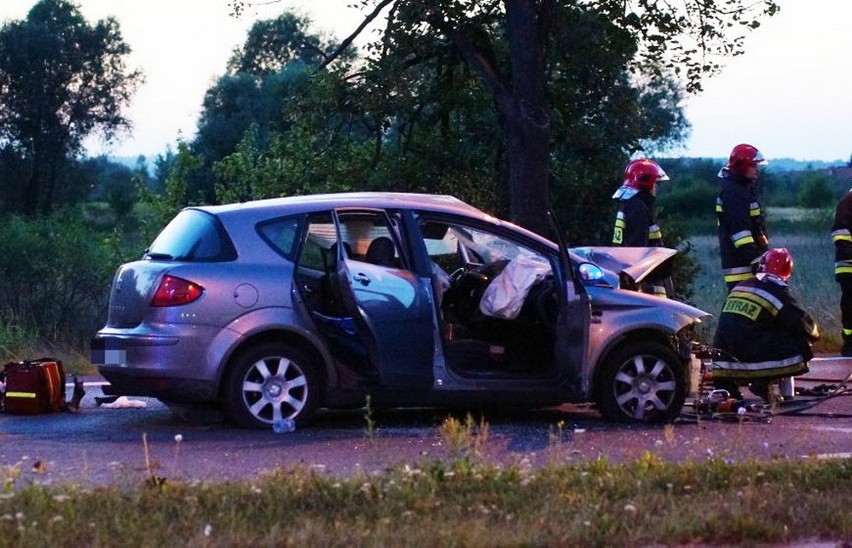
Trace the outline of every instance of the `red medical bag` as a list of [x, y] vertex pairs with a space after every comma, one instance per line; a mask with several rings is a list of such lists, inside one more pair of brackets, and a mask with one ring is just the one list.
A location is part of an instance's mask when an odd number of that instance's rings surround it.
[[65, 394], [65, 376], [62, 361], [49, 358], [7, 363], [0, 372], [0, 404], [0, 410], [6, 413], [28, 415], [57, 412], [63, 409], [66, 403]]

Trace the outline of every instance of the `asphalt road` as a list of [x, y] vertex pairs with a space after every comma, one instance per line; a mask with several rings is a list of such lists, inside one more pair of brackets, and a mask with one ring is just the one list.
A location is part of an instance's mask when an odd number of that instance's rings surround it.
[[[429, 460], [451, 458], [461, 450], [442, 434], [440, 425], [447, 416], [447, 411], [423, 410], [393, 411], [374, 417], [375, 427], [369, 431], [363, 412], [332, 413], [322, 414], [312, 426], [285, 434], [237, 429], [226, 424], [190, 424], [178, 418], [156, 400], [131, 398], [147, 405], [141, 409], [109, 409], [97, 406], [93, 397], [101, 394], [99, 388], [89, 384], [80, 412], [35, 416], [0, 415], [0, 482], [20, 472], [17, 482], [133, 485], [154, 475], [181, 481], [221, 481], [250, 479], [280, 468], [310, 467], [319, 472], [340, 476], [370, 474], [398, 464], [414, 466]], [[483, 461], [496, 465], [538, 466], [558, 462], [578, 462], [603, 456], [612, 462], [632, 461], [651, 451], [668, 462], [720, 458], [733, 460], [754, 459], [852, 458], [852, 397], [844, 394], [824, 401], [802, 413], [772, 416], [770, 421], [759, 420], [758, 414], [747, 414], [743, 422], [710, 419], [682, 420], [671, 426], [620, 425], [605, 422], [588, 406], [570, 406], [520, 413], [488, 414], [486, 432], [478, 437]], [[838, 383], [852, 372], [852, 360], [824, 358], [812, 362], [810, 375], [796, 381], [799, 388]]]

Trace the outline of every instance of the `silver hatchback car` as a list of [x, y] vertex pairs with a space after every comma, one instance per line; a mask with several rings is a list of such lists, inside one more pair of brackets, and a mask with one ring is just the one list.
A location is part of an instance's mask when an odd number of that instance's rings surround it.
[[693, 328], [709, 314], [682, 303], [633, 290], [644, 280], [664, 275], [674, 250], [634, 248], [567, 248], [524, 229], [493, 217], [453, 197], [402, 193], [346, 193], [282, 198], [227, 205], [185, 208], [164, 228], [140, 260], [120, 266], [112, 284], [107, 324], [92, 339], [92, 360], [116, 394], [156, 397], [173, 406], [202, 404], [218, 406], [232, 422], [247, 427], [267, 427], [282, 417], [305, 425], [318, 409], [362, 407], [368, 395], [376, 406], [497, 406], [523, 408], [593, 401], [607, 419], [658, 423], [678, 416], [686, 398]]

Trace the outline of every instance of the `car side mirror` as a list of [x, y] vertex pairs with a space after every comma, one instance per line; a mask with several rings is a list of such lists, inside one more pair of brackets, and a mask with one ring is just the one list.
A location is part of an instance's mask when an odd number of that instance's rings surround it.
[[606, 285], [604, 272], [602, 268], [592, 263], [583, 262], [578, 267], [578, 271], [580, 276], [584, 283], [592, 285]]

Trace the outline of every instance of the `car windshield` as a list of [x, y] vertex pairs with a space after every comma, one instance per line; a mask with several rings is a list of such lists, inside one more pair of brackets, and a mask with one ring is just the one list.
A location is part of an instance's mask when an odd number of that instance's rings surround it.
[[173, 260], [205, 262], [234, 260], [236, 254], [232, 245], [214, 216], [199, 210], [186, 209], [180, 212], [161, 232], [145, 253], [146, 257], [156, 260]]

